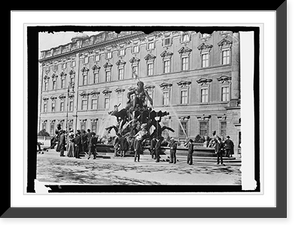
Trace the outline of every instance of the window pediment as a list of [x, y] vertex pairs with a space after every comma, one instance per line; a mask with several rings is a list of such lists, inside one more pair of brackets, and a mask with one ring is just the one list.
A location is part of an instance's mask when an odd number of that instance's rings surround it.
[[157, 57], [151, 54], [148, 54], [143, 58], [147, 61], [153, 60]]
[[181, 87], [188, 87], [191, 83], [191, 81], [187, 81], [183, 80], [177, 83], [177, 85]]
[[222, 83], [227, 83], [231, 81], [231, 77], [227, 76], [222, 76], [216, 79], [218, 80], [218, 81]]
[[141, 60], [135, 57], [133, 57], [128, 61], [133, 64], [133, 63], [137, 63]]
[[174, 54], [173, 53], [166, 50], [164, 51], [159, 55], [164, 58], [169, 57], [170, 57]]
[[205, 85], [213, 81], [212, 79], [206, 78], [201, 78], [197, 80], [197, 83], [202, 86], [203, 85]]
[[232, 43], [233, 42], [226, 38], [223, 38], [218, 44], [219, 47], [222, 48], [231, 47]]
[[197, 48], [199, 50], [201, 51], [199, 52], [204, 52], [202, 51], [206, 52], [205, 51], [209, 52], [213, 46], [214, 45], [204, 43], [200, 44]]
[[192, 50], [191, 48], [187, 47], [183, 47], [177, 51], [182, 55], [183, 54], [188, 54], [189, 55]]
[[159, 85], [164, 91], [164, 89], [168, 89], [172, 87], [172, 85], [173, 84], [164, 82]]
[[110, 90], [104, 89], [106, 90], [104, 90], [101, 92], [105, 95], [107, 95], [113, 92]]
[[120, 61], [119, 59], [116, 63], [117, 66], [124, 65], [127, 63], [125, 61], [120, 59]]

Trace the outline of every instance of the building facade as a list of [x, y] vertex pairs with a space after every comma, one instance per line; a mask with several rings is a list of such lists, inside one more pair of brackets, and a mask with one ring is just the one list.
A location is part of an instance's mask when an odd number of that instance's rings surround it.
[[162, 118], [161, 123], [174, 129], [169, 135], [181, 139], [194, 138], [198, 135], [211, 137], [214, 130], [221, 138], [229, 135], [235, 144], [236, 152], [241, 136], [240, 127], [241, 123], [240, 114], [240, 50], [239, 33], [233, 33], [229, 31], [216, 31], [211, 34], [203, 34], [192, 31], [157, 31], [147, 34], [137, 31], [126, 31], [118, 33], [110, 31], [104, 31], [90, 37], [80, 33], [69, 43], [41, 52], [40, 61], [38, 130], [45, 129], [50, 135], [54, 134], [57, 124], [60, 123], [64, 129], [89, 129], [103, 136], [106, 127], [111, 125], [112, 121], [108, 112], [112, 110], [114, 105], [120, 104], [119, 110], [125, 107], [127, 100], [127, 93], [130, 88], [135, 87], [138, 79], [144, 82], [146, 88], [153, 101], [153, 106], [155, 110], [169, 111], [169, 115]]

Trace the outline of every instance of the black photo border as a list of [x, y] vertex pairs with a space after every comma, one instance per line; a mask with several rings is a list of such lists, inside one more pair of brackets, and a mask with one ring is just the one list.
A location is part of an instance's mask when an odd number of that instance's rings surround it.
[[[117, 208], [113, 208], [109, 207], [105, 208], [61, 208], [11, 207], [10, 156], [6, 156], [3, 160], [9, 168], [1, 170], [7, 181], [5, 189], [4, 197], [2, 197], [0, 214], [2, 218], [280, 218], [287, 217], [287, 131], [286, 127], [287, 123], [287, 93], [286, 89], [287, 83], [287, 1], [270, 2], [270, 7], [261, 7], [263, 8], [254, 7], [234, 9], [235, 10], [276, 10], [276, 64], [281, 64], [276, 66], [276, 90], [277, 94], [276, 103], [276, 139], [281, 141], [276, 143], [276, 207], [248, 207], [242, 208], [236, 207], [218, 207], [214, 208], [206, 207], [186, 207], [170, 208], [166, 207], [148, 208], [127, 207]], [[28, 157], [28, 169], [35, 169], [28, 172], [28, 179], [34, 179], [36, 174], [36, 167], [34, 162], [29, 161], [36, 157], [35, 152], [31, 152], [35, 154]], [[33, 104], [28, 104], [28, 111], [37, 114], [37, 107]], [[28, 182], [27, 188], [27, 192], [34, 192], [34, 187], [33, 182]], [[28, 65], [28, 73], [37, 73], [37, 68], [31, 69], [32, 65]], [[38, 81], [35, 83], [31, 82], [29, 88], [34, 89], [38, 89]], [[231, 10], [232, 8], [217, 9], [210, 7], [200, 10]], [[28, 136], [28, 145], [32, 141], [36, 142], [36, 137]], [[27, 96], [33, 98], [32, 93]], [[39, 43], [37, 40], [33, 42]]]

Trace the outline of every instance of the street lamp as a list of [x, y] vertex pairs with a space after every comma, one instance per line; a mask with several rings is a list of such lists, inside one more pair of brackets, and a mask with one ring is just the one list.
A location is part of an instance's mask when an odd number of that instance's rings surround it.
[[67, 90], [67, 103], [66, 107], [67, 105], [66, 118], [66, 133], [68, 130], [68, 119], [69, 103], [70, 93], [74, 94], [75, 93], [74, 90], [74, 83], [70, 82], [69, 82]]

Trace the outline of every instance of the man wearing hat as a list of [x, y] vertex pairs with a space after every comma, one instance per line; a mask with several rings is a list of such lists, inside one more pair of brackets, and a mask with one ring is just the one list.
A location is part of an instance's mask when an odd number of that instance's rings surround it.
[[225, 152], [226, 157], [232, 157], [232, 154], [234, 154], [234, 144], [232, 140], [230, 140], [230, 136], [227, 136], [227, 138], [224, 142], [224, 146]]
[[80, 158], [81, 142], [80, 130], [77, 130], [75, 138], [73, 140], [75, 149], [74, 154], [75, 158], [81, 159]]
[[172, 163], [176, 164], [176, 157], [177, 143], [174, 139], [173, 136], [170, 140], [169, 146], [170, 148], [170, 162], [168, 163]]

